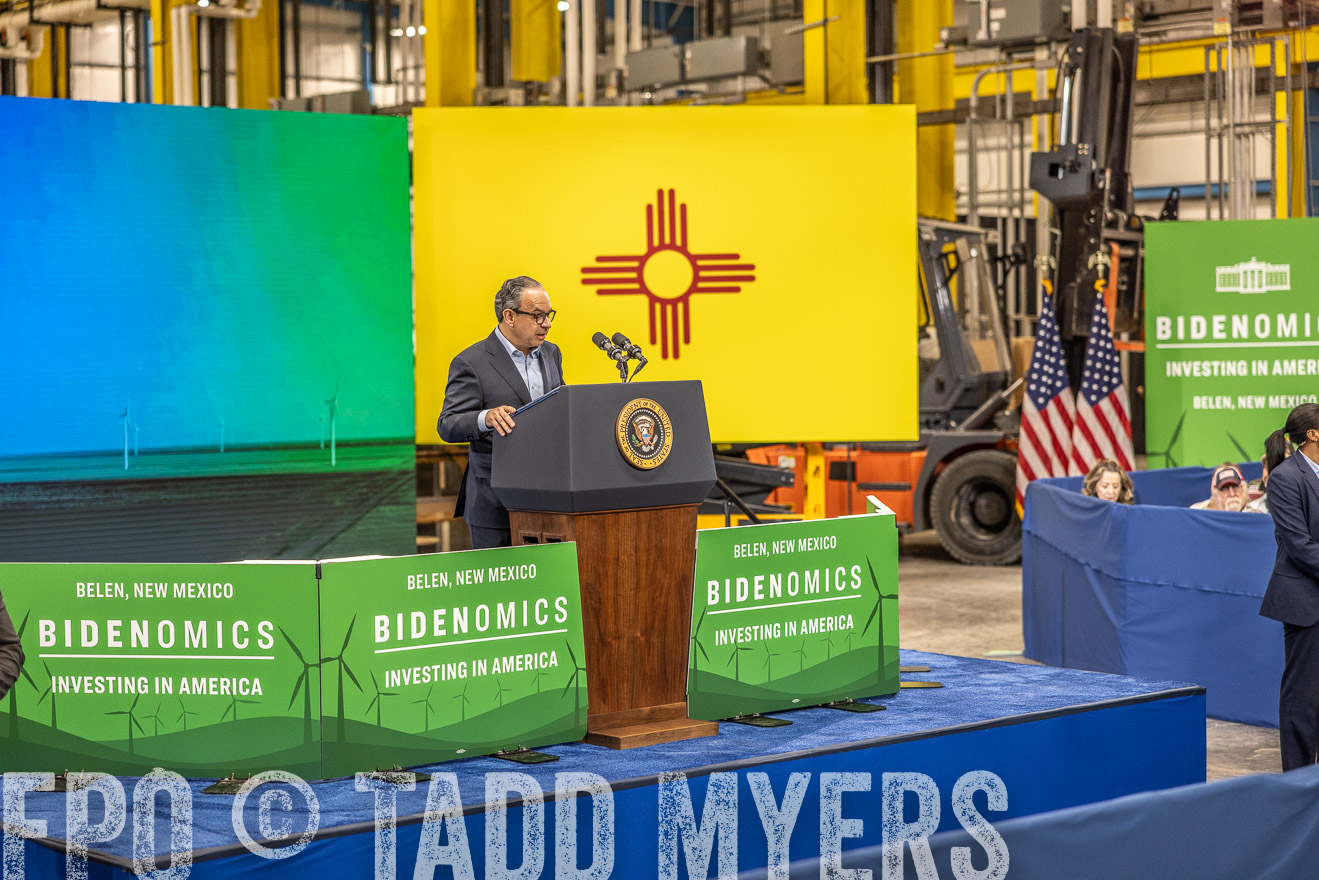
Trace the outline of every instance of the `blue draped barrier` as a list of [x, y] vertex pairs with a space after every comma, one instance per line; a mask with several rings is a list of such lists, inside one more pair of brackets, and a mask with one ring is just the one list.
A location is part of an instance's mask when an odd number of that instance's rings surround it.
[[1206, 495], [1211, 471], [1200, 467], [1133, 473], [1139, 504], [1131, 506], [1108, 503], [1079, 494], [1080, 477], [1032, 482], [1027, 493], [1023, 529], [1023, 633], [1026, 656], [1050, 665], [1118, 673], [1144, 678], [1189, 680], [1207, 687], [1207, 711], [1214, 718], [1277, 727], [1277, 696], [1283, 661], [1281, 624], [1257, 615], [1276, 552], [1272, 518], [1267, 515], [1188, 510], [1184, 506]]
[[[1241, 880], [1245, 878], [1298, 878], [1315, 876], [1315, 855], [1319, 850], [1319, 766], [1281, 774], [1263, 774], [1124, 797], [1100, 803], [1000, 822], [993, 821], [994, 813], [984, 813], [1004, 840], [1010, 880], [1112, 880], [1116, 878], [1158, 878], [1162, 880]], [[954, 848], [970, 848], [972, 869], [985, 871], [987, 851], [963, 830], [935, 834], [928, 839], [937, 877], [953, 877], [951, 854]], [[841, 862], [847, 870], [869, 869], [876, 878], [883, 876], [883, 847], [872, 847], [845, 853]], [[790, 878], [821, 878], [820, 860], [816, 858], [790, 864]], [[744, 880], [763, 880], [769, 872], [760, 869], [738, 875]], [[908, 850], [902, 877], [918, 876]]]

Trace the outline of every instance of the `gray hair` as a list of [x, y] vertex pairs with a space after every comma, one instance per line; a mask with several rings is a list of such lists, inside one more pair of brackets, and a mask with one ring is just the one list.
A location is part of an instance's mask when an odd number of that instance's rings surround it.
[[523, 295], [525, 291], [543, 289], [542, 285], [534, 279], [527, 276], [518, 276], [505, 281], [495, 296], [494, 304], [497, 320], [502, 320], [503, 311], [510, 309], [515, 310], [520, 308]]

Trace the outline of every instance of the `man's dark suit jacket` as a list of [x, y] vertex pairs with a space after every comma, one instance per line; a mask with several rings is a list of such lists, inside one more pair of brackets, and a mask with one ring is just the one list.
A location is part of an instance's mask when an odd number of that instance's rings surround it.
[[1269, 473], [1268, 487], [1269, 511], [1274, 520], [1278, 549], [1275, 564], [1260, 611], [1262, 615], [1294, 626], [1309, 627], [1319, 621], [1319, 478], [1305, 461], [1302, 453], [1296, 452]]
[[[498, 328], [485, 339], [467, 348], [454, 358], [449, 370], [444, 403], [437, 425], [439, 436], [447, 443], [469, 443], [469, 459], [454, 516], [460, 516], [471, 526], [508, 529], [508, 514], [490, 488], [492, 443], [493, 431], [482, 434], [476, 418], [482, 410], [504, 405], [519, 407], [531, 402], [530, 393], [507, 351], [496, 337]], [[560, 348], [547, 341], [540, 346], [540, 363], [546, 393], [564, 384]]]
[[3, 597], [0, 595], [0, 698], [4, 697], [16, 681], [21, 672], [24, 661], [24, 655], [11, 619], [4, 605]]

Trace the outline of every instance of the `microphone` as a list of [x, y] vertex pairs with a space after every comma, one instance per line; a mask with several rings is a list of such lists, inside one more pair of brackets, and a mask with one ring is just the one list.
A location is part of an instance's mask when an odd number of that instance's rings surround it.
[[626, 356], [636, 360], [638, 364], [632, 373], [632, 379], [647, 365], [648, 361], [639, 346], [631, 342], [626, 335], [620, 332], [616, 332], [613, 336], [613, 341]]
[[601, 332], [596, 332], [592, 338], [593, 343], [604, 352], [612, 359], [621, 363], [625, 363], [628, 359], [628, 353], [615, 345]]
[[640, 361], [644, 364], [646, 360], [639, 346], [635, 345], [627, 336], [620, 332], [613, 333], [612, 342], [627, 353], [630, 358]]

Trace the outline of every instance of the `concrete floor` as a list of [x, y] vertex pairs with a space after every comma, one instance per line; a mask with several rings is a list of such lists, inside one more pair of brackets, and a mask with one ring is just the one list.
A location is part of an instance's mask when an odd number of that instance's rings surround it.
[[[902, 538], [899, 563], [899, 594], [901, 646], [907, 648], [966, 657], [985, 657], [1023, 663], [1033, 663], [1022, 656], [1021, 565], [1001, 567], [961, 566], [942, 549], [933, 531]], [[1210, 781], [1257, 772], [1281, 772], [1277, 730], [1209, 719], [1206, 726], [1207, 777]]]

